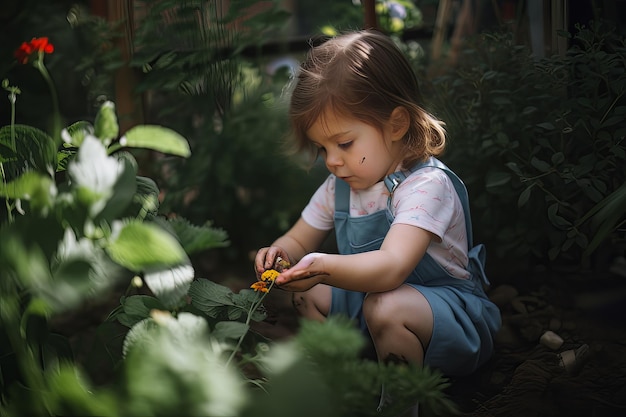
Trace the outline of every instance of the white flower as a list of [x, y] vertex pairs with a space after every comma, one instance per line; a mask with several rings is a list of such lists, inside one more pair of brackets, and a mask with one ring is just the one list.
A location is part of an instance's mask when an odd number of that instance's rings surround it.
[[84, 140], [79, 149], [76, 160], [72, 161], [68, 167], [68, 172], [73, 184], [79, 191], [79, 195], [82, 195], [82, 200], [87, 202], [90, 206], [90, 214], [93, 216], [97, 215], [102, 210], [113, 193], [113, 188], [124, 169], [124, 162], [114, 157], [109, 157], [104, 146], [98, 139], [91, 135], [87, 135]]

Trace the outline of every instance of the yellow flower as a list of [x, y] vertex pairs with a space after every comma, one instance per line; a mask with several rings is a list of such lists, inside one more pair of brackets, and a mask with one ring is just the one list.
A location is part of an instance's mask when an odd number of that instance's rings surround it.
[[273, 269], [269, 269], [264, 272], [261, 276], [261, 280], [264, 281], [268, 281], [272, 282], [276, 279], [279, 274], [279, 272]]
[[257, 281], [250, 286], [254, 291], [258, 291], [266, 293], [269, 292], [269, 288], [267, 288], [267, 282], [263, 281]]

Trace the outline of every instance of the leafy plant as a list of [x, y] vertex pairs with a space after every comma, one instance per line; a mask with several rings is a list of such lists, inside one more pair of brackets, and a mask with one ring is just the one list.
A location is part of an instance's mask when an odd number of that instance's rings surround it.
[[[92, 123], [81, 120], [52, 135], [30, 126], [11, 124], [0, 129], [1, 196], [6, 204], [0, 227], [0, 327], [1, 415], [90, 415], [167, 416], [181, 413], [192, 416], [221, 415], [257, 416], [272, 415], [352, 415], [358, 405], [364, 415], [379, 415], [379, 411], [360, 402], [386, 383], [399, 387], [392, 400], [383, 410], [387, 414], [422, 398], [427, 409], [450, 411], [455, 408], [440, 391], [446, 385], [441, 375], [424, 370], [368, 362], [358, 357], [361, 334], [347, 321], [330, 320], [321, 326], [303, 326], [303, 333], [292, 342], [274, 343], [249, 330], [251, 321], [264, 319], [263, 297], [272, 289], [274, 275], [262, 276], [262, 283], [237, 293], [208, 279], [197, 277], [188, 257], [194, 252], [226, 245], [226, 234], [208, 225], [196, 226], [181, 218], [169, 220], [159, 214], [158, 188], [151, 179], [137, 175], [137, 163], [129, 150], [137, 146], [180, 157], [191, 155], [187, 140], [171, 129], [154, 125], [135, 126], [120, 136], [114, 103], [104, 102]], [[49, 331], [50, 320], [106, 294], [118, 283], [129, 283], [129, 289], [146, 284], [149, 294], [125, 294], [105, 324], [117, 321], [127, 327], [114, 376], [96, 387], [86, 364], [75, 359], [68, 339]], [[344, 394], [327, 392], [328, 383], [342, 379], [354, 382]], [[339, 363], [345, 365], [319, 372], [319, 368]], [[61, 143], [54, 142], [53, 135], [63, 139]], [[19, 92], [5, 83], [6, 88], [15, 93]], [[4, 175], [9, 165], [11, 176]], [[368, 402], [375, 406], [376, 396]]]
[[[264, 69], [274, 57], [264, 57], [258, 52], [265, 41], [279, 41], [288, 16], [276, 1], [257, 6], [250, 1], [230, 2], [227, 10], [214, 1], [182, 2], [145, 0], [137, 3], [148, 11], [133, 41], [135, 52], [131, 65], [144, 73], [137, 91], [150, 97], [147, 119], [173, 128], [187, 138], [193, 151], [189, 159], [158, 158], [153, 165], [165, 197], [162, 206], [163, 211], [177, 214], [195, 223], [203, 223], [207, 218], [228, 231], [231, 243], [222, 253], [229, 261], [247, 259], [248, 252], [259, 247], [288, 228], [296, 219], [321, 176], [319, 171], [308, 174], [284, 156], [283, 142], [288, 126], [282, 93], [289, 81], [289, 68], [283, 67], [272, 75]], [[252, 7], [257, 7], [257, 14], [249, 13]]]
[[598, 23], [589, 28], [579, 27], [571, 39], [572, 45], [565, 56], [534, 60], [525, 46], [515, 45], [510, 34], [484, 34], [470, 43], [458, 68], [434, 81], [435, 107], [447, 122], [452, 140], [447, 159], [462, 175], [472, 196], [473, 213], [476, 217], [475, 232], [482, 241], [488, 242], [500, 259], [536, 259], [588, 265], [588, 257], [595, 254], [603, 244], [614, 245], [616, 253], [624, 242], [623, 228], [626, 197], [624, 193], [626, 146], [623, 139], [626, 131], [622, 123], [626, 109], [624, 94], [626, 86], [625, 43], [612, 29]]

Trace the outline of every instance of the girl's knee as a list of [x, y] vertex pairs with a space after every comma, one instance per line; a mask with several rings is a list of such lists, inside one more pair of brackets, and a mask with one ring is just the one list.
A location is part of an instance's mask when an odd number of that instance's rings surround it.
[[385, 292], [383, 293], [368, 293], [363, 302], [362, 312], [368, 326], [368, 327], [377, 326], [384, 326], [396, 318], [395, 309], [396, 307], [393, 302], [393, 298], [390, 293]]
[[292, 304], [299, 315], [305, 318], [314, 320], [323, 321], [329, 313], [331, 292], [318, 285], [305, 292], [294, 292], [292, 295]]

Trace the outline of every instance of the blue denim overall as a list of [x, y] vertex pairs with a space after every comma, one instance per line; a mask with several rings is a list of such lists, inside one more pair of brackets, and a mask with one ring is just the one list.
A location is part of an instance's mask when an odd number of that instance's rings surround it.
[[[461, 180], [439, 160], [431, 158], [425, 162], [416, 165], [408, 172], [398, 171], [384, 178], [390, 193], [388, 208], [368, 215], [357, 217], [349, 217], [349, 205], [350, 189], [348, 184], [341, 179], [336, 179], [334, 223], [339, 254], [355, 254], [379, 249], [393, 221], [393, 216], [390, 209], [392, 196], [395, 189], [406, 177], [420, 168], [435, 167], [443, 170], [452, 181], [464, 209], [467, 233], [470, 279], [460, 279], [452, 276], [427, 253], [404, 282], [422, 293], [429, 302], [433, 312], [434, 322], [432, 337], [424, 358], [425, 365], [438, 369], [446, 375], [453, 376], [470, 374], [488, 360], [493, 352], [493, 340], [502, 323], [499, 310], [486, 296], [482, 285], [489, 285], [484, 270], [485, 250], [483, 245], [473, 246], [471, 223], [467, 191]], [[362, 306], [365, 293], [333, 288], [330, 314], [344, 314], [357, 321], [363, 331], [367, 333], [367, 327], [362, 314]]]

